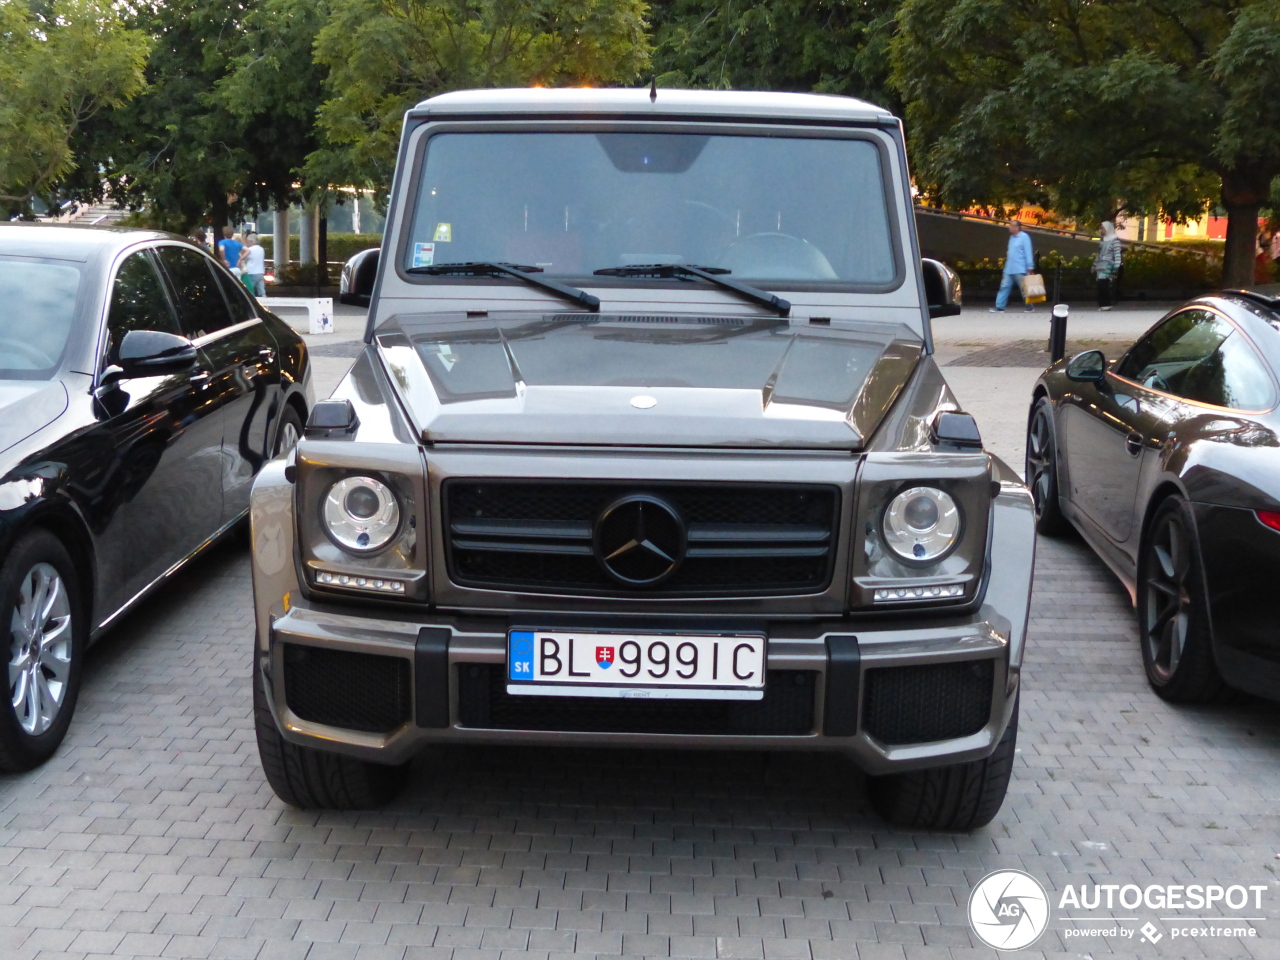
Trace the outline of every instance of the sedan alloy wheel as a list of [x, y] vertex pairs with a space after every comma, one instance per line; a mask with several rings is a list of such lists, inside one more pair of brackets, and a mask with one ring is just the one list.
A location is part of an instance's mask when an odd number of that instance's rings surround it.
[[12, 612], [10, 624], [11, 642], [9, 672], [11, 703], [18, 723], [27, 735], [42, 735], [52, 726], [63, 706], [67, 695], [73, 651], [72, 611], [66, 588], [57, 570], [48, 563], [42, 562], [34, 565], [25, 575], [20, 586], [19, 599]]

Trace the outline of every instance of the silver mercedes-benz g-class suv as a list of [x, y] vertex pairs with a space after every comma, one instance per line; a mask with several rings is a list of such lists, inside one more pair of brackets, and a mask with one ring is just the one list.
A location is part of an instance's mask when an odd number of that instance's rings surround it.
[[345, 299], [369, 303], [366, 346], [330, 401], [317, 404], [295, 452], [260, 473], [252, 498], [255, 723], [264, 770], [278, 796], [297, 806], [366, 807], [392, 796], [411, 757], [427, 744], [618, 745], [842, 751], [866, 771], [875, 807], [894, 823], [960, 829], [988, 823], [1000, 807], [1011, 772], [1034, 549], [1032, 503], [1015, 473], [984, 450], [973, 418], [961, 412], [931, 355], [930, 317], [958, 313], [959, 287], [949, 269], [919, 257], [901, 124], [886, 111], [836, 96], [658, 90], [537, 90], [466, 91], [429, 99], [407, 113], [379, 262], [353, 271]]

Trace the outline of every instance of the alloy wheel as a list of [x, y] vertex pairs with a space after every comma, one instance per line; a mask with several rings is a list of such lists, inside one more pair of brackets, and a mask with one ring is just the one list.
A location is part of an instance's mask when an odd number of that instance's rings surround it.
[[1167, 682], [1176, 671], [1184, 653], [1192, 616], [1190, 543], [1188, 532], [1175, 512], [1162, 517], [1151, 535], [1145, 564], [1146, 602], [1144, 612], [1145, 640], [1152, 669], [1160, 681]]
[[281, 424], [276, 454], [278, 456], [288, 453], [296, 446], [300, 438], [298, 429], [292, 420], [287, 419]]
[[1052, 433], [1047, 412], [1041, 405], [1035, 410], [1028, 436], [1026, 459], [1026, 482], [1032, 494], [1037, 517], [1042, 516], [1051, 496], [1054, 471], [1054, 458]]
[[57, 718], [66, 698], [73, 654], [73, 632], [70, 600], [61, 576], [51, 564], [40, 561], [23, 576], [11, 618], [11, 657], [9, 663], [9, 681], [12, 707], [18, 723], [28, 735], [38, 735], [47, 731]]

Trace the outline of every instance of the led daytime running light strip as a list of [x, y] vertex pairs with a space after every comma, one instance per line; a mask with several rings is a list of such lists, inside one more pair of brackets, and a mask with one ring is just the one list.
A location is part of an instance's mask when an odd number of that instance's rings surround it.
[[945, 599], [962, 597], [964, 593], [964, 584], [951, 584], [945, 585], [887, 588], [877, 588], [874, 592], [874, 603], [899, 602], [910, 602], [920, 600]]
[[328, 571], [316, 573], [316, 580], [319, 584], [344, 587], [395, 594], [404, 594], [406, 589], [404, 581], [353, 575], [332, 573]]

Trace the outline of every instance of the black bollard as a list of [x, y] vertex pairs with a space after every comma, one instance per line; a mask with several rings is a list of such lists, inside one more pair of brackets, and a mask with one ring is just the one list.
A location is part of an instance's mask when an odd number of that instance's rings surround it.
[[1066, 346], [1066, 334], [1069, 305], [1062, 303], [1056, 303], [1051, 312], [1051, 326], [1048, 346], [1051, 362], [1056, 362], [1064, 358]]

